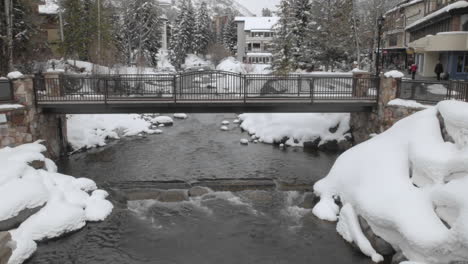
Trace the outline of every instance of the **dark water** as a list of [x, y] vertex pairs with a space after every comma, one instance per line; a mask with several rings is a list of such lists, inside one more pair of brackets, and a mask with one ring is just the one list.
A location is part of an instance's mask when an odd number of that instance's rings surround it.
[[[215, 192], [183, 202], [173, 203], [164, 203], [152, 200], [121, 202], [114, 201], [116, 208], [108, 219], [101, 223], [90, 223], [82, 230], [58, 240], [41, 243], [36, 253], [28, 263], [76, 264], [109, 263], [213, 264], [218, 263], [286, 263], [369, 263], [373, 263], [341, 239], [336, 232], [335, 224], [321, 221], [312, 215], [313, 194], [300, 192], [260, 191], [244, 191], [240, 192]], [[221, 120], [233, 120], [234, 115], [197, 115], [176, 123], [174, 127], [164, 128], [164, 134], [116, 141], [106, 147], [75, 155], [59, 162], [61, 172], [80, 177], [88, 177], [95, 180], [102, 186], [112, 187], [117, 182], [183, 180], [189, 182], [204, 178], [271, 178], [294, 184], [311, 184], [326, 174], [338, 155], [306, 152], [301, 149], [280, 150], [276, 147], [262, 144], [245, 146], [239, 145], [239, 139], [248, 136], [235, 129], [228, 132], [219, 131]]]

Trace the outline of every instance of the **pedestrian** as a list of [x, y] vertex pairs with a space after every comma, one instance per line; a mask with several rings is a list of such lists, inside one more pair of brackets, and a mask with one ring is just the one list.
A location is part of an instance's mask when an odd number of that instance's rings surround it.
[[444, 68], [441, 62], [439, 60], [437, 64], [436, 64], [434, 72], [435, 72], [437, 76], [437, 80], [440, 81], [441, 79], [441, 75], [444, 71]]
[[411, 66], [410, 70], [412, 75], [412, 79], [415, 80], [415, 76], [418, 70], [418, 66], [417, 65], [413, 63]]

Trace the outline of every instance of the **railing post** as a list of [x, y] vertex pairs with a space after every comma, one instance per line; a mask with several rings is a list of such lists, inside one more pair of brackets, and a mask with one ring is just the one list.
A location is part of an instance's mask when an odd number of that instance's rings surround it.
[[314, 99], [315, 87], [315, 78], [312, 78], [310, 81], [310, 89], [311, 103], [314, 103]]
[[246, 103], [247, 99], [247, 88], [248, 90], [247, 83], [247, 75], [245, 75], [244, 77], [243, 75], [243, 80], [240, 81], [243, 83], [244, 89], [243, 88], [244, 92], [244, 103]]
[[447, 89], [446, 98], [444, 99], [449, 100], [452, 98], [453, 89], [454, 89], [453, 85], [453, 81], [451, 80], [449, 80]]
[[172, 80], [172, 90], [173, 88], [172, 92], [174, 101], [174, 103], [177, 103], [177, 92], [176, 88], [177, 84], [177, 78], [176, 74], [174, 74]]
[[300, 98], [300, 96], [302, 88], [302, 75], [299, 75], [298, 80], [298, 98]]
[[106, 106], [108, 103], [108, 80], [107, 77], [104, 81], [104, 100]]

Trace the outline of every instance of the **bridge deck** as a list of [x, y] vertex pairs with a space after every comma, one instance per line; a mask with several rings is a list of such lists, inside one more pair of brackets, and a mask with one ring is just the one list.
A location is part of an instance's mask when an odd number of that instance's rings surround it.
[[43, 101], [37, 104], [42, 108], [44, 113], [69, 114], [89, 114], [93, 113], [97, 114], [120, 113], [172, 113], [176, 112], [193, 113], [215, 113], [230, 112], [239, 113], [246, 112], [257, 113], [266, 112], [270, 113], [313, 112], [333, 113], [342, 112], [370, 112], [376, 104], [374, 100], [322, 101], [318, 100], [313, 102], [302, 100], [293, 100], [257, 100], [245, 102], [241, 101], [221, 101], [217, 102], [207, 101], [183, 101], [179, 102], [167, 101], [149, 101], [127, 100], [120, 100], [103, 102], [97, 101], [68, 101], [64, 102], [50, 101], [51, 102]]

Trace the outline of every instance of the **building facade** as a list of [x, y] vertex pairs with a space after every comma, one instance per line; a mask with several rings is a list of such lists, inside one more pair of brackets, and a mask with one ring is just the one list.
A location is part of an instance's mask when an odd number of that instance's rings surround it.
[[406, 27], [407, 32], [410, 34], [410, 41], [409, 45], [415, 52], [415, 62], [417, 63], [419, 74], [424, 77], [436, 77], [434, 70], [436, 65], [441, 61], [445, 72], [449, 79], [460, 80], [468, 80], [468, 1], [456, 1], [442, 0], [438, 1], [428, 0], [424, 0], [425, 16]]
[[397, 5], [396, 7], [388, 11], [385, 15], [385, 31], [383, 35], [383, 60], [385, 68], [389, 68], [401, 70], [405, 70], [408, 66], [414, 62], [414, 56], [413, 52], [408, 46], [410, 38], [409, 33], [405, 30], [406, 26], [411, 24], [424, 17], [424, 0], [406, 0]]
[[237, 41], [237, 59], [242, 62], [256, 64], [270, 64], [272, 61], [273, 39], [274, 35], [274, 27], [280, 19], [277, 17], [236, 17], [235, 22], [236, 20], [238, 34]]

